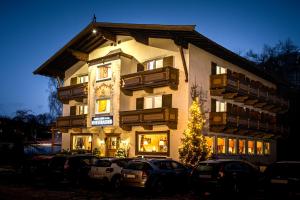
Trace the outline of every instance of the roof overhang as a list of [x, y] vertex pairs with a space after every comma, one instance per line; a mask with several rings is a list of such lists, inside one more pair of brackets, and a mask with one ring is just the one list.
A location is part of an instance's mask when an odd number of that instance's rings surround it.
[[274, 82], [275, 80], [266, 74], [256, 68], [254, 63], [238, 55], [216, 43], [194, 30], [196, 25], [170, 25], [148, 24], [132, 24], [118, 23], [92, 22], [62, 48], [36, 70], [32, 73], [47, 76], [64, 78], [64, 72], [79, 61], [83, 61], [87, 62], [89, 53], [103, 44], [108, 41], [116, 42], [116, 36], [119, 35], [131, 36], [138, 42], [148, 45], [149, 38], [161, 38], [172, 39], [179, 46], [186, 48], [188, 48], [188, 44], [190, 43], [204, 50], [244, 69], [268, 80]]

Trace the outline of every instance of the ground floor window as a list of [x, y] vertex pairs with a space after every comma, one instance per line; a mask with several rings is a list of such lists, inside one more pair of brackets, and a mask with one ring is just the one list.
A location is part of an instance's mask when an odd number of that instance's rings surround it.
[[136, 148], [137, 154], [146, 155], [169, 155], [169, 132], [157, 131], [159, 132], [137, 132], [136, 135]]
[[245, 153], [246, 147], [246, 143], [244, 139], [239, 139], [239, 152], [237, 153], [241, 154], [245, 154], [246, 152]]
[[78, 150], [91, 151], [92, 149], [92, 135], [71, 135], [71, 150]]
[[216, 137], [212, 136], [205, 136], [205, 137], [208, 147], [213, 154], [214, 152], [214, 138]]
[[254, 154], [254, 141], [253, 140], [249, 140], [248, 143], [248, 154]]
[[263, 155], [263, 142], [261, 141], [257, 141], [256, 144], [256, 151], [257, 155]]
[[217, 141], [217, 153], [221, 154], [225, 154], [225, 150], [226, 148], [225, 144], [226, 144], [225, 142], [225, 138], [219, 138], [218, 136]]
[[270, 155], [270, 142], [265, 142], [264, 145], [264, 154], [266, 155]]
[[228, 153], [231, 154], [236, 154], [237, 153], [236, 149], [236, 145], [237, 145], [236, 139], [230, 138], [228, 140]]

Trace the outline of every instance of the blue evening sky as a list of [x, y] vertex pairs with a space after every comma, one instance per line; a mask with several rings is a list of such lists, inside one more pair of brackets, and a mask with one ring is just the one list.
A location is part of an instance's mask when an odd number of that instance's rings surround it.
[[180, 1], [173, 0], [169, 1], [160, 0], [156, 1], [121, 1], [115, 0], [111, 1], [65, 0], [38, 0], [34, 1], [0, 0], [0, 57], [1, 61], [0, 70], [1, 74], [0, 83], [0, 115], [8, 115], [12, 116], [17, 109], [30, 109], [36, 114], [48, 111], [47, 90], [48, 79], [41, 76], [36, 76], [31, 73], [91, 22], [94, 12], [97, 17], [97, 21], [112, 22], [135, 23], [180, 24], [195, 24], [197, 31], [225, 47], [235, 52], [245, 52], [251, 49], [258, 53], [266, 43], [272, 45], [281, 40], [290, 38], [300, 47], [300, 1], [296, 0], [248, 0], [222, 0], [192, 1], [188, 0]]

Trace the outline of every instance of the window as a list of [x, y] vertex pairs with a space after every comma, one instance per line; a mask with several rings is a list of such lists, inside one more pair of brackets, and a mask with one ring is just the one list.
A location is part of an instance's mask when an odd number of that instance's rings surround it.
[[96, 79], [98, 81], [111, 79], [112, 75], [112, 70], [110, 65], [103, 65], [101, 66], [100, 66], [97, 68]]
[[226, 107], [226, 102], [216, 101], [216, 112], [226, 112], [227, 106]]
[[169, 151], [169, 145], [168, 143], [169, 137], [168, 133], [164, 132], [160, 133], [161, 132], [145, 133], [140, 132], [142, 133], [137, 133], [137, 137], [138, 143], [137, 141], [138, 148], [137, 146], [138, 152], [139, 153], [151, 153], [160, 154], [158, 153], [167, 154]]
[[158, 95], [160, 96], [149, 96], [144, 98], [144, 109], [160, 108], [162, 107], [162, 95]]
[[217, 153], [222, 154], [226, 153], [225, 152], [225, 146], [226, 148], [225, 143], [225, 138], [217, 138]]
[[163, 66], [163, 59], [159, 59], [157, 60], [153, 60], [148, 62], [147, 65], [147, 70], [157, 69], [158, 68], [162, 68]]
[[229, 142], [228, 147], [228, 153], [231, 154], [236, 154], [237, 153], [236, 146], [237, 142], [236, 139], [230, 138], [229, 139], [228, 144]]
[[216, 66], [216, 74], [226, 74], [226, 68], [220, 67], [221, 66]]
[[263, 142], [261, 141], [257, 141], [256, 144], [256, 149], [257, 155], [263, 155]]
[[79, 105], [78, 108], [78, 113], [79, 115], [88, 114], [88, 106], [86, 105]]
[[214, 152], [214, 136], [205, 136], [205, 137], [208, 147], [213, 154]]
[[98, 114], [106, 113], [110, 113], [110, 99], [100, 99], [96, 100], [96, 109], [95, 113]]
[[71, 149], [74, 150], [84, 150], [91, 151], [92, 149], [92, 136], [90, 135], [73, 135], [72, 138], [72, 142]]
[[270, 142], [265, 142], [264, 145], [264, 154], [266, 155], [270, 155]]
[[84, 83], [88, 82], [88, 75], [83, 75], [85, 76], [80, 76], [79, 79], [79, 83]]
[[245, 154], [246, 147], [245, 144], [246, 144], [245, 140], [241, 139], [239, 139], [239, 152], [237, 153], [241, 154]]
[[254, 141], [253, 140], [249, 140], [248, 143], [248, 154], [254, 154]]

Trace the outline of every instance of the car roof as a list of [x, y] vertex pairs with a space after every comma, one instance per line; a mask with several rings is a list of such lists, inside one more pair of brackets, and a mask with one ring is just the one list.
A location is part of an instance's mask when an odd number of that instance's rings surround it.
[[279, 162], [275, 162], [274, 164], [300, 164], [300, 161], [277, 161]]

